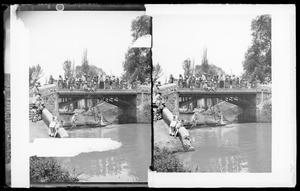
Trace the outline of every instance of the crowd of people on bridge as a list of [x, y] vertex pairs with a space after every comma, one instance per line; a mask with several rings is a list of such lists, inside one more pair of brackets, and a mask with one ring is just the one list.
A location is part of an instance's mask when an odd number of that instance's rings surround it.
[[58, 87], [61, 89], [68, 89], [72, 90], [79, 89], [87, 91], [91, 91], [95, 92], [97, 90], [112, 89], [116, 89], [120, 90], [125, 89], [136, 89], [138, 85], [150, 85], [152, 79], [148, 78], [147, 78], [144, 83], [142, 83], [138, 80], [134, 80], [130, 81], [129, 80], [125, 80], [120, 77], [112, 75], [108, 75], [104, 76], [103, 74], [99, 75], [90, 76], [90, 75], [85, 74], [80, 77], [75, 77], [73, 76], [69, 78], [65, 76], [65, 78], [64, 78], [60, 75], [59, 74], [58, 80], [55, 80], [51, 74], [49, 79], [48, 84], [52, 84], [57, 83]]
[[206, 90], [207, 91], [215, 91], [218, 89], [245, 89], [256, 88], [257, 86], [260, 82], [258, 79], [253, 83], [252, 84], [248, 81], [239, 76], [233, 75], [224, 75], [226, 74], [214, 75], [208, 74], [203, 72], [200, 76], [197, 77], [193, 76], [185, 76], [183, 77], [180, 73], [178, 79], [175, 79], [172, 74], [171, 74], [169, 78], [168, 83], [177, 83], [180, 88], [189, 88], [193, 89], [193, 88]]

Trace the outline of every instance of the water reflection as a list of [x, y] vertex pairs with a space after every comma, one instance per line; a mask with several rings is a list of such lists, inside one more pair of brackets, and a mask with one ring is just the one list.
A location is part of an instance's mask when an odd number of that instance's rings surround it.
[[128, 124], [126, 125], [117, 125], [113, 127], [95, 128], [88, 130], [79, 129], [77, 130], [71, 131], [72, 136], [83, 137], [81, 136], [94, 137], [108, 137], [121, 142], [122, 144], [121, 148], [111, 151], [100, 152], [82, 153], [74, 157], [66, 158], [57, 158], [65, 168], [71, 170], [75, 168], [77, 172], [82, 172], [80, 178], [84, 181], [92, 181], [99, 182], [104, 181], [113, 182], [134, 181], [147, 182], [147, 170], [150, 166], [151, 156], [150, 147], [151, 141], [151, 128], [150, 124], [146, 125], [142, 124]]
[[192, 141], [195, 147], [196, 151], [188, 153], [179, 153], [178, 157], [182, 159], [184, 164], [195, 170], [198, 166], [199, 171], [212, 172], [271, 172], [271, 124], [248, 123], [246, 124], [233, 124], [223, 127], [194, 129], [191, 131]]

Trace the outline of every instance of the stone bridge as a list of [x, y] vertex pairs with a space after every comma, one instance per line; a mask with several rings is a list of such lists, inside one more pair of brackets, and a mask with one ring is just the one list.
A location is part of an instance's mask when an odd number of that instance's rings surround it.
[[82, 90], [77, 90], [59, 89], [55, 84], [51, 84], [39, 88], [42, 97], [45, 103], [46, 108], [55, 116], [59, 116], [59, 108], [73, 104], [79, 101], [84, 99], [101, 100], [116, 106], [122, 110], [122, 116], [119, 117], [119, 123], [144, 123], [149, 122], [143, 115], [143, 108], [142, 106], [151, 101], [151, 90], [150, 86], [144, 86], [142, 85], [136, 88], [138, 89], [106, 90], [98, 90], [94, 92], [90, 91], [89, 92]]
[[261, 103], [262, 101], [270, 99], [271, 95], [271, 90], [262, 88], [252, 89], [219, 89], [216, 91], [207, 91], [198, 89], [180, 88], [175, 84], [168, 84], [160, 87], [160, 91], [164, 97], [166, 105], [171, 112], [175, 114], [179, 114], [179, 107], [193, 103], [200, 99], [207, 98], [217, 98], [224, 101], [234, 104], [241, 108], [243, 112], [238, 116], [238, 122], [257, 122], [257, 116], [256, 112], [257, 108], [257, 105]]

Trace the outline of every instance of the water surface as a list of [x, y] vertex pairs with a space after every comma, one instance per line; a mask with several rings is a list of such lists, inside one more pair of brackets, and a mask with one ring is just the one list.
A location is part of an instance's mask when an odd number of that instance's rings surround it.
[[198, 167], [198, 171], [211, 172], [271, 172], [271, 137], [272, 133], [271, 129], [272, 123], [241, 123], [239, 124], [231, 124], [223, 127], [203, 128], [194, 129], [190, 131], [192, 139], [192, 142], [195, 148], [195, 152], [180, 153], [176, 155], [189, 167], [194, 171]]
[[81, 181], [96, 182], [147, 182], [147, 174], [151, 159], [151, 124], [123, 124], [121, 125], [113, 125], [102, 128], [75, 129], [71, 131], [68, 131], [70, 137], [105, 138], [110, 138], [113, 140], [121, 142], [122, 146], [118, 149], [110, 151], [100, 152], [82, 153], [74, 157], [61, 157], [57, 158], [64, 168], [66, 168], [71, 172], [75, 167], [75, 171], [83, 173], [79, 177]]

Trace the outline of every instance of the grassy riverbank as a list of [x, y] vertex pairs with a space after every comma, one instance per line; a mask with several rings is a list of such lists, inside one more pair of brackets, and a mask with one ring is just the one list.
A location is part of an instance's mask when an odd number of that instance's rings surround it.
[[197, 168], [195, 169], [191, 169], [185, 166], [181, 160], [177, 157], [176, 152], [182, 152], [182, 145], [179, 139], [173, 137], [169, 135], [169, 127], [161, 120], [160, 120], [154, 123], [154, 153], [153, 157], [154, 165], [154, 170], [158, 172], [199, 172], [201, 171]]
[[63, 168], [62, 167], [56, 160], [55, 158], [51, 158], [51, 157], [47, 158], [32, 156], [34, 157], [30, 157], [30, 183], [56, 183], [60, 182], [63, 183], [67, 183], [78, 182], [80, 173], [76, 173], [75, 170], [71, 173]]

